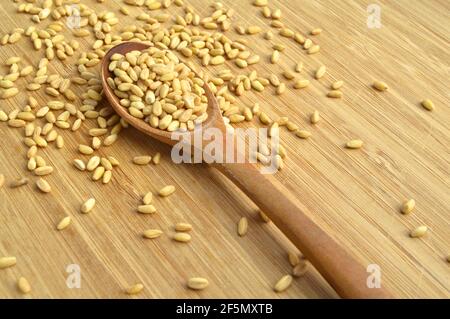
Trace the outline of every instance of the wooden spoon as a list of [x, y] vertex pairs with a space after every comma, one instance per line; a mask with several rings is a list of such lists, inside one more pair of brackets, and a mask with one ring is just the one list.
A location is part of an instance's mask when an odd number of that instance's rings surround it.
[[[329, 235], [325, 232], [312, 220], [311, 215], [307, 208], [296, 200], [283, 185], [270, 174], [263, 175], [255, 166], [249, 163], [235, 164], [224, 163], [213, 165], [239, 187], [249, 197], [296, 246], [337, 292], [342, 298], [390, 298], [389, 293], [383, 288], [369, 288], [366, 282], [369, 274], [363, 266]], [[140, 119], [131, 116], [126, 109], [120, 105], [119, 100], [107, 83], [107, 78], [112, 76], [109, 67], [110, 57], [115, 53], [125, 54], [130, 51], [146, 49], [150, 47], [144, 43], [132, 42], [127, 42], [118, 45], [109, 50], [102, 62], [102, 81], [104, 93], [116, 112], [130, 124], [142, 132], [164, 143], [172, 145], [178, 141], [171, 139], [171, 132], [154, 128]], [[226, 130], [217, 101], [206, 82], [204, 88], [208, 101], [208, 118], [203, 124], [203, 128], [215, 127], [221, 130], [224, 137]]]

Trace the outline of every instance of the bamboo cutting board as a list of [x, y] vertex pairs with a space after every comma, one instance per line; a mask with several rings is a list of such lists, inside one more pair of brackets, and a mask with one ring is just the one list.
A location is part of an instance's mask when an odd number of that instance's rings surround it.
[[[251, 47], [263, 60], [253, 68], [263, 76], [293, 68], [296, 61], [303, 61], [306, 67], [302, 76], [309, 79], [321, 64], [327, 65], [328, 73], [321, 81], [312, 80], [309, 89], [297, 91], [288, 84], [288, 92], [278, 98], [271, 88], [260, 94], [248, 94], [238, 102], [250, 105], [258, 100], [262, 108], [273, 117], [285, 115], [314, 134], [309, 140], [302, 140], [283, 130], [281, 139], [288, 152], [285, 168], [276, 175], [312, 212], [314, 220], [352, 252], [364, 265], [375, 264], [381, 268], [382, 283], [396, 297], [450, 298], [450, 271], [446, 258], [450, 253], [450, 113], [449, 22], [450, 2], [443, 0], [417, 1], [380, 1], [382, 28], [372, 29], [367, 26], [369, 1], [270, 1], [270, 8], [280, 7], [285, 25], [304, 34], [318, 26], [325, 31], [314, 38], [323, 48], [317, 55], [309, 56], [292, 41], [276, 36], [272, 42], [287, 45], [279, 66], [268, 64], [271, 43], [259, 35], [251, 36]], [[76, 150], [78, 143], [89, 143], [86, 127], [76, 133], [62, 132], [66, 142], [64, 150], [56, 150], [53, 145], [40, 152], [56, 171], [46, 179], [54, 188], [50, 194], [43, 195], [34, 188], [35, 177], [26, 172], [26, 160], [21, 131], [0, 123], [2, 142], [0, 154], [0, 172], [6, 176], [6, 184], [0, 191], [0, 256], [17, 256], [17, 266], [0, 271], [0, 298], [21, 298], [16, 286], [17, 277], [25, 276], [32, 286], [31, 298], [72, 298], [125, 297], [123, 290], [131, 284], [142, 282], [146, 288], [138, 297], [161, 298], [336, 298], [336, 294], [313, 268], [286, 291], [277, 295], [272, 288], [277, 279], [291, 271], [286, 254], [295, 249], [273, 225], [261, 222], [256, 207], [240, 191], [218, 173], [204, 165], [174, 165], [170, 159], [170, 148], [148, 139], [133, 129], [125, 130], [116, 144], [99, 152], [102, 156], [113, 154], [121, 163], [109, 185], [91, 182], [89, 174], [77, 171], [70, 163], [79, 156]], [[237, 11], [233, 25], [258, 25], [268, 30], [267, 20], [247, 1], [229, 0], [225, 4]], [[155, 198], [158, 213], [153, 216], [141, 216], [135, 211], [142, 194], [156, 190], [167, 184], [177, 185], [177, 192], [167, 199]], [[0, 29], [2, 35], [17, 27], [25, 28], [32, 24], [28, 16], [15, 13], [13, 2], [2, 1]], [[27, 38], [16, 44], [0, 47], [1, 62], [14, 55], [22, 56], [28, 64], [36, 65], [42, 54], [34, 52]], [[133, 7], [128, 18], [117, 11], [122, 1], [107, 1], [102, 4], [86, 1], [91, 8], [113, 10], [121, 20], [120, 27], [130, 24], [139, 11]], [[188, 244], [175, 243], [170, 238], [175, 222], [191, 222], [193, 241]], [[163, 153], [161, 164], [138, 167], [130, 162], [134, 155]], [[186, 289], [186, 279], [200, 275], [210, 280], [210, 286], [200, 293]], [[68, 289], [66, 267], [77, 264], [81, 272], [81, 288]], [[331, 83], [340, 79], [345, 81], [343, 100], [330, 99], [325, 96]], [[25, 104], [27, 93], [21, 93], [12, 99], [0, 101], [0, 109], [8, 111]], [[399, 213], [400, 203], [409, 198], [416, 199], [416, 209], [408, 217]], [[161, 228], [166, 234], [157, 240], [144, 240], [140, 234], [147, 228]], [[97, 205], [91, 214], [79, 214], [79, 205], [89, 197], [97, 198]], [[409, 230], [423, 224], [429, 227], [429, 233], [422, 239], [408, 238]], [[52, 62], [52, 68], [66, 76], [74, 74], [73, 57], [65, 68], [59, 61]], [[212, 13], [209, 1], [191, 0], [192, 4], [203, 17]], [[236, 224], [243, 215], [249, 219], [249, 232], [244, 238], [237, 235]], [[28, 176], [32, 181], [29, 185], [15, 189], [8, 188], [9, 182], [19, 176]], [[55, 224], [65, 215], [72, 215], [73, 225], [61, 232], [55, 231]], [[360, 150], [349, 150], [342, 147], [352, 138], [362, 138], [365, 146]], [[374, 80], [386, 81], [390, 89], [382, 94], [369, 87]], [[309, 116], [315, 109], [320, 111], [323, 119], [314, 127], [309, 122]], [[427, 97], [437, 105], [433, 112], [426, 111], [419, 104]], [[50, 98], [40, 91], [32, 94], [42, 104]], [[27, 82], [21, 78], [19, 86], [23, 88]], [[182, 12], [172, 6], [170, 12]]]

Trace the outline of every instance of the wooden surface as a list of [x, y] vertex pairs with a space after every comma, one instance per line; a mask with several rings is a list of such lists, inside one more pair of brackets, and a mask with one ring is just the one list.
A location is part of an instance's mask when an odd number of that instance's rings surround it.
[[[301, 140], [286, 131], [282, 131], [282, 142], [289, 151], [285, 169], [275, 176], [313, 213], [313, 219], [351, 251], [364, 264], [378, 264], [381, 268], [383, 285], [397, 297], [449, 297], [450, 280], [449, 265], [445, 260], [450, 251], [449, 221], [450, 181], [449, 37], [449, 1], [381, 1], [382, 29], [370, 29], [366, 26], [368, 1], [270, 1], [283, 10], [283, 20], [287, 26], [304, 33], [317, 26], [325, 30], [317, 39], [323, 49], [318, 55], [308, 56], [294, 43], [285, 39], [276, 40], [287, 45], [281, 65], [291, 68], [299, 60], [304, 61], [307, 79], [321, 63], [329, 67], [327, 76], [303, 91], [290, 90], [280, 98], [268, 90], [262, 94], [248, 94], [240, 103], [260, 102], [263, 109], [272, 115], [285, 115], [314, 134], [308, 141]], [[123, 288], [141, 281], [146, 286], [140, 297], [189, 297], [333, 298], [337, 295], [314, 270], [296, 280], [287, 291], [277, 294], [272, 290], [274, 283], [291, 269], [285, 253], [294, 248], [272, 225], [261, 222], [254, 204], [217, 172], [203, 165], [176, 165], [170, 162], [170, 148], [149, 140], [136, 130], [128, 129], [112, 147], [101, 149], [99, 154], [117, 156], [122, 166], [114, 171], [113, 181], [105, 186], [91, 181], [89, 174], [76, 171], [70, 163], [77, 156], [76, 145], [89, 142], [86, 126], [76, 134], [64, 133], [66, 148], [57, 151], [53, 145], [41, 152], [56, 170], [48, 179], [53, 188], [52, 193], [44, 195], [36, 192], [34, 184], [11, 190], [7, 185], [0, 190], [0, 256], [17, 256], [16, 267], [0, 271], [0, 297], [13, 298], [21, 296], [16, 287], [17, 278], [24, 275], [34, 288], [29, 297], [124, 297]], [[21, 131], [0, 123], [0, 133], [3, 139], [0, 154], [0, 172], [10, 181], [19, 176], [28, 175]], [[143, 193], [156, 190], [167, 184], [177, 185], [177, 192], [167, 199], [155, 198], [158, 213], [153, 216], [138, 215], [135, 210]], [[12, 2], [1, 2], [1, 34], [31, 24], [27, 16], [15, 14]], [[237, 24], [266, 26], [267, 21], [246, 1], [227, 1], [237, 12]], [[1, 61], [18, 54], [34, 65], [41, 56], [34, 53], [28, 40], [0, 48]], [[264, 75], [282, 72], [280, 66], [266, 64], [270, 43], [259, 36], [255, 36], [252, 49], [266, 59], [254, 68]], [[174, 223], [184, 221], [193, 223], [192, 242], [187, 244], [174, 243], [170, 238]], [[77, 263], [81, 268], [82, 288], [69, 290], [66, 285], [66, 266]], [[138, 167], [131, 163], [132, 156], [163, 152], [162, 163], [158, 166]], [[191, 275], [209, 278], [210, 286], [202, 292], [187, 291], [185, 283]], [[343, 100], [332, 100], [324, 97], [331, 82], [337, 79], [345, 80]], [[154, 227], [160, 227], [167, 234], [155, 241], [141, 239], [141, 231]], [[6, 111], [25, 104], [26, 94], [21, 94], [12, 99], [0, 102], [0, 108]], [[88, 216], [79, 214], [79, 205], [88, 197], [96, 197], [98, 205]], [[417, 204], [413, 214], [406, 216], [399, 214], [399, 205], [407, 198], [414, 198]], [[409, 239], [408, 231], [421, 224], [429, 226], [429, 233], [422, 239]], [[243, 239], [236, 234], [236, 223], [243, 216], [249, 217], [249, 232]], [[72, 216], [74, 223], [62, 232], [55, 231], [55, 225], [66, 213]], [[358, 137], [366, 143], [361, 150], [344, 150], [345, 141]], [[375, 79], [385, 81], [391, 88], [380, 94], [369, 87]], [[108, 1], [102, 5], [88, 0], [89, 7], [100, 9], [104, 5], [117, 12], [120, 1]], [[316, 109], [322, 114], [322, 120], [315, 128], [308, 123], [309, 114]], [[425, 110], [418, 104], [425, 98], [433, 100], [437, 108], [433, 113]], [[203, 0], [190, 1], [200, 12], [212, 13]], [[55, 62], [52, 66], [69, 76], [72, 69]], [[34, 95], [42, 102], [50, 99], [41, 91]], [[122, 26], [130, 21], [119, 14]]]

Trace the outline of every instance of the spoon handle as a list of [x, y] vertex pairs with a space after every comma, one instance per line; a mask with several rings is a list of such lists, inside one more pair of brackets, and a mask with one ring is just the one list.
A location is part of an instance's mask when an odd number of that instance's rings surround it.
[[324, 231], [311, 219], [311, 215], [306, 208], [293, 198], [292, 194], [277, 180], [270, 174], [263, 175], [253, 164], [243, 163], [245, 164], [219, 164], [214, 166], [226, 176], [246, 194], [297, 247], [342, 298], [391, 298], [390, 294], [383, 288], [368, 288], [366, 281], [369, 275], [365, 268], [334, 239]]

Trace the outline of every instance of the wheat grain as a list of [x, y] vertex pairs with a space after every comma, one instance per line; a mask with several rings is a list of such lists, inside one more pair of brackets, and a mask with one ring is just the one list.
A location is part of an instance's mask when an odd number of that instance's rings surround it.
[[246, 217], [243, 217], [239, 220], [237, 230], [239, 236], [245, 236], [248, 230], [248, 221]]
[[171, 185], [168, 185], [159, 190], [158, 194], [162, 197], [166, 197], [174, 193], [175, 191], [175, 186]]
[[295, 133], [296, 136], [303, 139], [308, 139], [312, 134], [312, 133], [306, 130], [297, 130]]
[[94, 198], [90, 198], [84, 202], [81, 206], [81, 209], [80, 209], [82, 213], [89, 213], [94, 207], [96, 203], [96, 200]]
[[313, 124], [317, 124], [320, 120], [320, 115], [319, 111], [315, 110], [311, 115], [310, 118], [310, 122]]
[[191, 235], [187, 234], [189, 233], [182, 232], [178, 232], [173, 235], [173, 239], [176, 241], [186, 243], [191, 241]]
[[292, 251], [288, 252], [288, 257], [289, 263], [290, 263], [292, 267], [294, 267], [300, 263], [300, 259], [299, 255], [295, 252], [290, 252]]
[[427, 226], [421, 225], [423, 226], [419, 226], [410, 232], [410, 237], [415, 238], [423, 237], [427, 232], [428, 229]]
[[26, 278], [22, 277], [20, 277], [17, 282], [17, 286], [19, 290], [22, 294], [27, 294], [31, 292], [31, 286]]
[[318, 79], [322, 78], [325, 75], [326, 71], [326, 67], [322, 65], [323, 66], [320, 66], [317, 70], [315, 74], [315, 78]]
[[401, 211], [404, 214], [408, 214], [412, 212], [415, 206], [415, 200], [413, 199], [409, 199], [402, 204]]
[[429, 99], [426, 99], [422, 101], [421, 104], [425, 109], [429, 111], [433, 111], [435, 107], [433, 102]]
[[137, 209], [138, 212], [142, 214], [152, 214], [156, 212], [156, 208], [152, 205], [150, 204], [147, 204], [143, 205], [139, 205]]
[[16, 180], [14, 180], [10, 183], [10, 187], [13, 188], [15, 188], [23, 186], [29, 183], [29, 179], [24, 177]]
[[60, 231], [66, 228], [70, 225], [71, 221], [71, 217], [69, 216], [65, 216], [67, 217], [62, 218], [58, 223], [56, 227], [58, 231], [59, 230]]
[[187, 223], [185, 223], [179, 222], [181, 223], [177, 223], [174, 228], [178, 232], [187, 232], [192, 230], [192, 225]]
[[204, 278], [198, 277], [192, 277], [191, 279], [190, 277], [187, 283], [188, 288], [195, 290], [202, 290], [206, 288], [209, 284], [208, 280]]
[[277, 292], [282, 292], [286, 290], [292, 283], [293, 278], [292, 277], [291, 275], [285, 275], [275, 284], [274, 289]]
[[351, 140], [346, 143], [346, 147], [350, 149], [358, 149], [362, 147], [363, 145], [363, 141], [359, 139], [353, 139], [355, 140]]
[[125, 291], [125, 293], [129, 295], [135, 295], [141, 293], [144, 288], [143, 284], [139, 283], [138, 283], [128, 287]]
[[41, 178], [39, 178], [36, 182], [36, 184], [39, 190], [44, 193], [48, 193], [51, 192], [51, 187], [48, 182]]
[[16, 257], [8, 256], [4, 257], [0, 257], [0, 269], [3, 269], [11, 267], [15, 265], [16, 265]]
[[375, 81], [372, 86], [374, 86], [372, 87], [379, 91], [386, 91], [388, 89], [388, 85], [384, 82], [380, 81]]
[[307, 272], [308, 268], [308, 262], [303, 260], [299, 260], [301, 261], [294, 267], [293, 267], [292, 271], [292, 275], [295, 277], [300, 277], [304, 275]]
[[152, 158], [151, 156], [137, 156], [133, 158], [133, 163], [137, 165], [145, 165], [149, 164]]
[[164, 233], [161, 230], [157, 229], [148, 229], [143, 232], [143, 237], [149, 239], [154, 239], [159, 237]]

